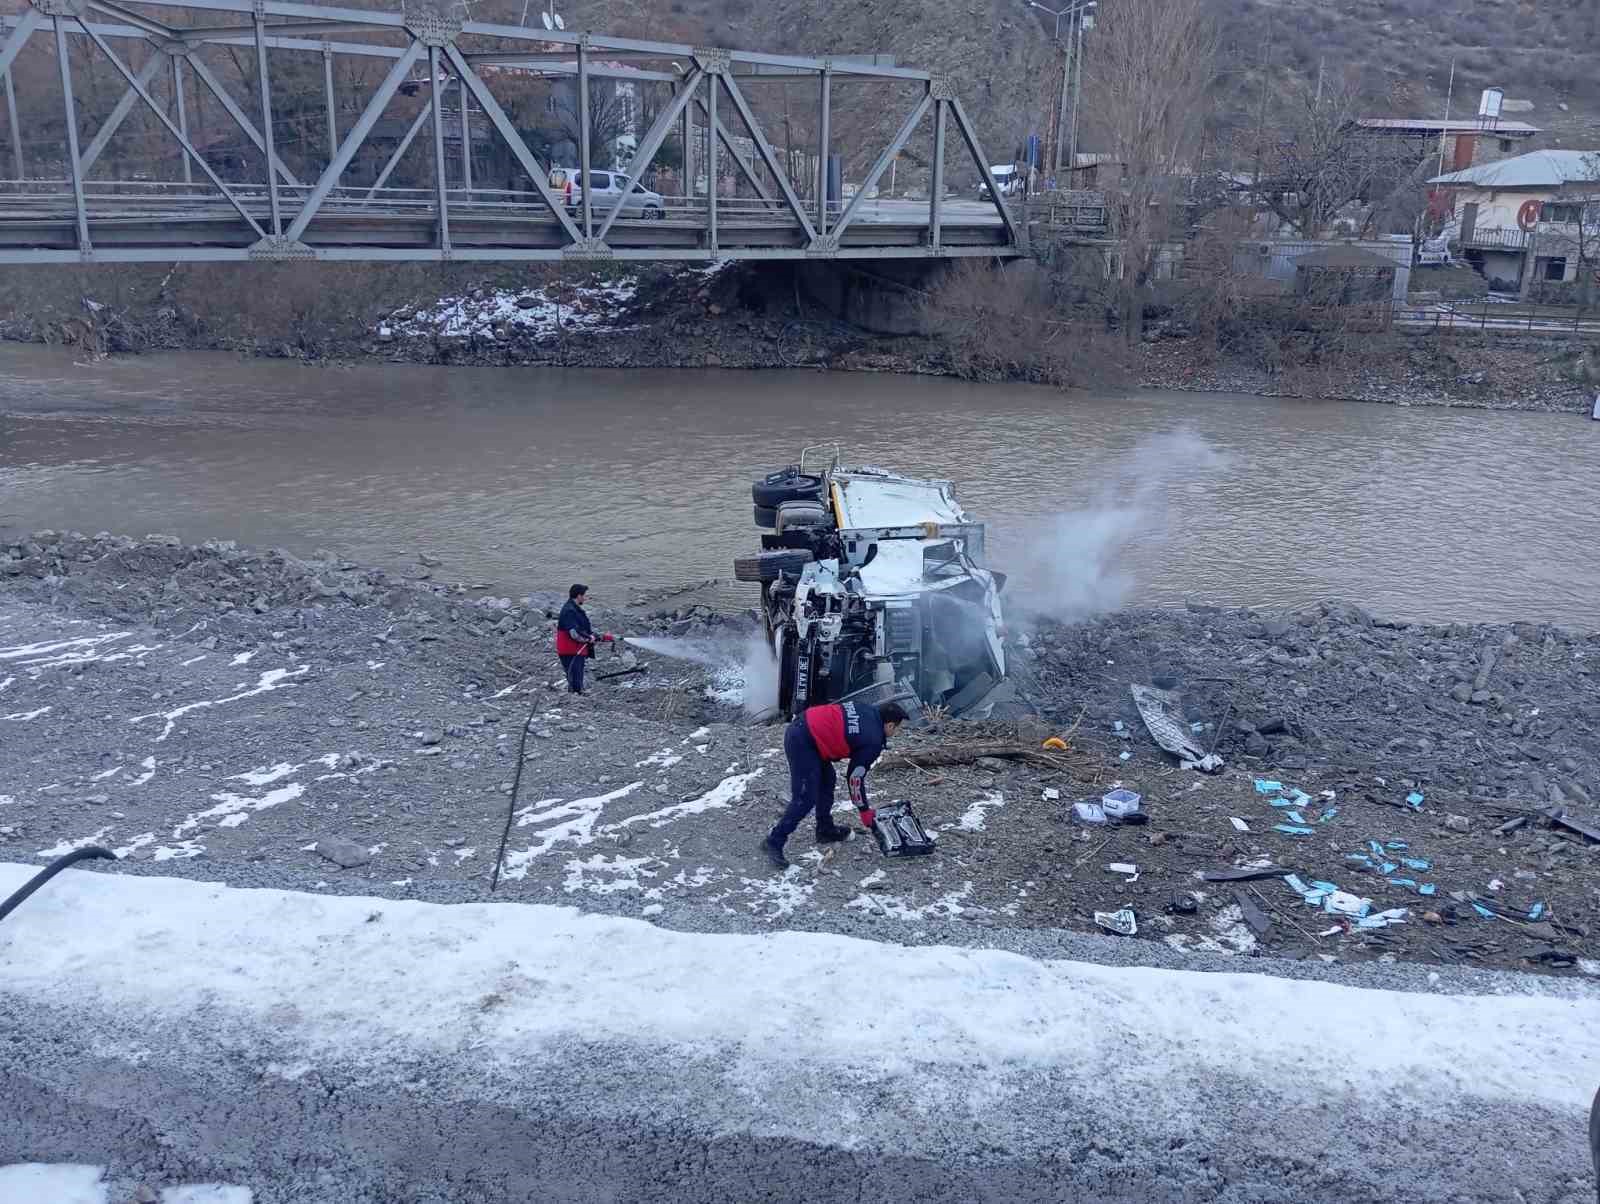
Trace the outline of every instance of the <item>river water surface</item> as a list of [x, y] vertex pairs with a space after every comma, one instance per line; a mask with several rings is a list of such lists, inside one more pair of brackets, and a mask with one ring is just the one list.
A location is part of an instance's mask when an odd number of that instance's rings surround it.
[[[621, 602], [640, 590], [730, 574], [730, 558], [757, 545], [747, 484], [754, 475], [797, 458], [803, 445], [838, 441], [850, 460], [954, 479], [964, 505], [991, 524], [991, 556], [1049, 605], [1183, 602], [1291, 606], [1337, 597], [1396, 618], [1551, 621], [1600, 628], [1600, 427], [1579, 417], [1149, 392], [1116, 397], [909, 377], [792, 372], [521, 370], [368, 365], [330, 369], [198, 354], [78, 362], [62, 350], [0, 343], [0, 533], [43, 527], [232, 540], [308, 553], [319, 547], [387, 569], [415, 569], [419, 551], [442, 559], [434, 579], [492, 583], [501, 593], [587, 581], [602, 601]], [[699, 596], [720, 606], [750, 605], [754, 588], [727, 583]]]

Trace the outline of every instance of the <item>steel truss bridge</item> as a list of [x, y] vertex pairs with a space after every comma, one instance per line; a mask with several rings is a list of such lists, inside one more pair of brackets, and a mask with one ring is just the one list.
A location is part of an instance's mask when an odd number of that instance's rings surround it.
[[[261, 0], [30, 0], [18, 15], [0, 18], [0, 51], [17, 179], [0, 181], [0, 263], [156, 262], [308, 259], [355, 261], [552, 260], [879, 259], [1017, 255], [1025, 236], [1002, 200], [959, 201], [946, 197], [946, 142], [959, 143], [992, 199], [1001, 197], [970, 121], [949, 80], [930, 72], [860, 60], [785, 56], [475, 22], [434, 10], [378, 11]], [[678, 123], [683, 131], [685, 196], [670, 197], [651, 221], [611, 203], [569, 205], [549, 186], [551, 164], [538, 161], [490, 86], [507, 77], [495, 67], [561, 79], [576, 90], [580, 179], [589, 180], [593, 80], [610, 78], [670, 88], [671, 98], [641, 135], [626, 169], [626, 196], [645, 175]], [[326, 93], [326, 155], [315, 178], [300, 179], [285, 166], [274, 140], [272, 60], [283, 54], [321, 55]], [[11, 64], [32, 39], [55, 59], [65, 140], [59, 180], [26, 179]], [[883, 105], [908, 90], [917, 97], [851, 198], [832, 197], [825, 183], [837, 86], [848, 83], [856, 106]], [[797, 189], [748, 97], [760, 86], [798, 82], [815, 89], [817, 171]], [[95, 180], [90, 173], [126, 117], [143, 106], [182, 153], [182, 180]], [[231, 181], [191, 142], [184, 77], [212, 96], [253, 150], [262, 180]], [[81, 38], [127, 88], [85, 146], [81, 144], [69, 45]], [[341, 182], [404, 84], [428, 97], [372, 188]], [[932, 114], [929, 200], [875, 200], [881, 177]], [[473, 186], [468, 115], [485, 118], [521, 170], [523, 188], [494, 189]], [[387, 60], [387, 72], [348, 129], [340, 133], [332, 63], [346, 54]], [[252, 52], [258, 94], [242, 106], [204, 60], [208, 46]], [[425, 125], [431, 145], [431, 188], [384, 188], [396, 164]], [[447, 170], [444, 95], [454, 88], [459, 97], [461, 166]], [[752, 195], [717, 196], [725, 152]], [[173, 25], [146, 14], [176, 9], [218, 23]], [[136, 43], [147, 56], [136, 71], [126, 50]], [[699, 155], [694, 152], [697, 120], [706, 135]], [[695, 187], [697, 156], [708, 188]]]

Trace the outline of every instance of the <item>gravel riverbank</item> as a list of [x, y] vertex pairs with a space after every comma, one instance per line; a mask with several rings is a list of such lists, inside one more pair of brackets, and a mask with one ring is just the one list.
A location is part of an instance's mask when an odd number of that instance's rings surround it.
[[[1600, 790], [1600, 636], [1541, 626], [1394, 626], [1338, 604], [1287, 616], [1216, 610], [1130, 611], [1071, 626], [1039, 625], [1014, 649], [1019, 687], [1038, 715], [1016, 724], [937, 724], [898, 744], [912, 758], [980, 740], [1013, 746], [1018, 755], [880, 770], [877, 796], [912, 800], [942, 843], [934, 858], [885, 863], [865, 838], [822, 855], [801, 832], [788, 873], [769, 873], [754, 847], [787, 792], [779, 728], [749, 724], [737, 703], [752, 633], [740, 621], [656, 601], [597, 615], [597, 627], [664, 640], [596, 663], [597, 674], [635, 667], [576, 700], [562, 691], [549, 646], [556, 596], [484, 599], [435, 562], [405, 580], [343, 562], [210, 546], [42, 533], [0, 549], [1, 858], [42, 859], [90, 842], [118, 849], [125, 872], [436, 901], [484, 900], [507, 809], [522, 719], [534, 714], [499, 899], [565, 903], [705, 932], [808, 928], [900, 941], [978, 943], [1121, 962], [1269, 967], [1276, 973], [1388, 976], [1411, 960], [1469, 980], [1480, 970], [1592, 975], [1600, 846], [1548, 818], [1552, 807], [1589, 822]], [[1142, 731], [1127, 686], [1159, 679], [1180, 682], [1195, 734], [1228, 762], [1215, 776], [1178, 768]], [[1069, 805], [1119, 785], [1142, 793], [1150, 823], [1106, 828], [1072, 823]], [[1331, 884], [1404, 921], [1372, 928], [1308, 904], [1283, 876]], [[1133, 940], [1100, 935], [1094, 914], [1129, 907], [1139, 919]], [[1071, 748], [1052, 762], [1020, 755], [1055, 733]], [[1261, 871], [1252, 881], [1206, 881], [1205, 873]]]

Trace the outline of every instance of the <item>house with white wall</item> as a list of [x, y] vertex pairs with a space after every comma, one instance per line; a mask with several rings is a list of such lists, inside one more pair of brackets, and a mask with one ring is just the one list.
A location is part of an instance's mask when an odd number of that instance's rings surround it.
[[1600, 260], [1600, 149], [1592, 150], [1541, 150], [1436, 176], [1429, 183], [1451, 196], [1454, 236], [1463, 256], [1493, 281], [1574, 281], [1581, 268], [1592, 271]]

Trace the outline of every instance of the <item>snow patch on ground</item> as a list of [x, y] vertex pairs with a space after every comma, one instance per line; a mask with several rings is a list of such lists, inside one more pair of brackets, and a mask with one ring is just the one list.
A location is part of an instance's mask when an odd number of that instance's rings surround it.
[[746, 774], [733, 774], [696, 798], [601, 825], [600, 821], [607, 804], [635, 793], [644, 783], [635, 782], [604, 795], [572, 800], [546, 799], [517, 810], [517, 826], [542, 825], [527, 849], [508, 851], [501, 877], [516, 879], [524, 878], [532, 861], [545, 855], [558, 845], [581, 847], [608, 836], [617, 836], [637, 827], [662, 828], [684, 817], [731, 806], [743, 798], [750, 782], [764, 771], [758, 769]]
[[900, 896], [864, 893], [844, 904], [847, 909], [858, 910], [896, 920], [913, 922], [956, 917], [964, 914], [988, 912], [986, 908], [963, 905], [963, 900], [969, 899], [973, 892], [973, 882], [967, 881], [958, 891], [948, 892], [931, 902], [919, 905]]
[[35, 854], [38, 858], [49, 860], [63, 856], [75, 850], [100, 843], [113, 828], [107, 825], [91, 835], [71, 840], [64, 840], [49, 848], [40, 850]]
[[0, 1167], [0, 1204], [108, 1204], [108, 1189], [103, 1182], [102, 1167], [86, 1165], [24, 1163]]
[[993, 792], [979, 799], [969, 806], [958, 821], [952, 824], [943, 825], [940, 830], [955, 830], [971, 832], [980, 832], [986, 829], [986, 812], [1005, 806], [1002, 792]]
[[[102, 1167], [92, 1165], [24, 1163], [0, 1167], [0, 1204], [112, 1204]], [[253, 1204], [253, 1193], [249, 1188], [219, 1184], [196, 1184], [164, 1188], [158, 1196], [159, 1204]]]
[[747, 773], [730, 776], [708, 791], [696, 798], [658, 810], [626, 818], [611, 828], [622, 829], [641, 824], [654, 828], [660, 828], [681, 818], [714, 809], [726, 808], [743, 799], [750, 783], [765, 771], [759, 768]]
[[472, 337], [495, 341], [498, 328], [543, 339], [567, 331], [591, 331], [609, 327], [620, 331], [619, 320], [638, 293], [638, 278], [629, 275], [611, 282], [592, 276], [578, 284], [555, 282], [527, 290], [493, 289], [474, 290], [476, 295], [449, 296], [404, 318], [395, 317], [380, 324], [378, 334], [439, 337]]
[[645, 888], [640, 879], [656, 878], [658, 871], [647, 868], [659, 860], [653, 857], [630, 858], [596, 855], [585, 860], [568, 861], [564, 888], [567, 893], [584, 892], [592, 895], [603, 896], [629, 891], [641, 891]]
[[208, 820], [216, 819], [219, 827], [235, 827], [246, 821], [250, 812], [265, 810], [299, 798], [304, 794], [304, 786], [296, 781], [257, 797], [250, 797], [222, 791], [209, 797], [218, 805], [190, 815], [173, 830], [173, 837], [179, 839]]
[[757, 879], [747, 878], [741, 879], [746, 893], [755, 897], [745, 905], [749, 910], [760, 915], [769, 922], [789, 916], [811, 900], [816, 887], [816, 879], [796, 866], [772, 878]]
[[165, 721], [165, 727], [156, 742], [165, 741], [174, 729], [177, 718], [197, 710], [214, 707], [295, 684], [285, 680], [309, 672], [309, 666], [303, 665], [294, 670], [274, 669], [262, 673], [256, 685], [240, 692], [220, 699], [194, 702], [166, 712], [156, 712], [130, 717], [128, 722], [138, 724], [145, 720], [159, 717]]
[[501, 877], [512, 879], [524, 878], [531, 861], [547, 853], [558, 844], [587, 845], [597, 840], [595, 829], [606, 805], [631, 794], [642, 786], [642, 782], [635, 782], [606, 794], [563, 802], [558, 799], [542, 800], [518, 811], [517, 826], [542, 825], [527, 849], [507, 852]]
[[30, 676], [38, 677], [44, 668], [85, 663], [102, 659], [98, 649], [105, 645], [127, 638], [131, 633], [125, 631], [63, 640], [50, 640], [0, 648], [0, 661], [14, 661], [33, 670]]

